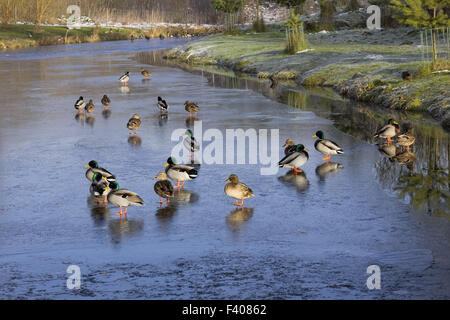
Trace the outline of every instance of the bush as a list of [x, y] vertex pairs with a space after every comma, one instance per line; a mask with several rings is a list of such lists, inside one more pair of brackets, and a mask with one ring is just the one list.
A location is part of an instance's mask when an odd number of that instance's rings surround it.
[[266, 27], [263, 17], [259, 18], [255, 21], [253, 22], [252, 31], [260, 33], [263, 32], [268, 32], [268, 30], [267, 25]]

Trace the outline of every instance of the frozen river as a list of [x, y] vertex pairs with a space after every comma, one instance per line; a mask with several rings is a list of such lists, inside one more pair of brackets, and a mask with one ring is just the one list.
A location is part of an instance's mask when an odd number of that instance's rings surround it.
[[[47, 47], [0, 53], [0, 146], [1, 150], [0, 177], [0, 299], [394, 299], [421, 299], [450, 298], [450, 232], [448, 198], [449, 135], [434, 122], [412, 117], [417, 139], [409, 164], [402, 164], [402, 159], [385, 156], [393, 150], [382, 150], [370, 140], [373, 133], [392, 116], [404, 123], [407, 116], [357, 105], [334, 97], [325, 92], [293, 91], [280, 84], [271, 88], [269, 82], [197, 71], [190, 72], [159, 63], [151, 65], [155, 55], [142, 52], [184, 44], [187, 40], [163, 40], [158, 39]], [[276, 175], [260, 175], [260, 164], [241, 164], [201, 165], [197, 179], [189, 182], [168, 208], [159, 206], [152, 179], [163, 167], [174, 145], [170, 138], [175, 129], [193, 127], [183, 104], [185, 100], [198, 101], [203, 130], [212, 129], [279, 129], [279, 157], [284, 139], [291, 138], [309, 148], [310, 159], [304, 167], [304, 175], [293, 176], [281, 168]], [[83, 166], [93, 159], [116, 175], [120, 186], [137, 192], [145, 200], [145, 207], [129, 207], [126, 222], [113, 215], [117, 208], [96, 205], [91, 198]], [[246, 210], [236, 210], [223, 191], [224, 181], [232, 172], [253, 189], [255, 196], [245, 202]], [[345, 155], [332, 157], [329, 167], [323, 165], [322, 155], [315, 150], [312, 136], [319, 129], [345, 149]], [[94, 100], [96, 107], [93, 116], [77, 116], [73, 104], [79, 96]], [[369, 265], [379, 265], [381, 272], [381, 290], [369, 290], [366, 285]], [[81, 290], [66, 288], [68, 265], [78, 265], [81, 271]], [[130, 138], [125, 124], [134, 112], [143, 117], [137, 138]], [[169, 117], [161, 118], [155, 108], [157, 96], [162, 96], [169, 104]], [[127, 89], [122, 88], [117, 78], [126, 71], [130, 71], [131, 79]], [[113, 100], [108, 111], [104, 111], [100, 100], [105, 93]], [[153, 72], [150, 80], [142, 81], [140, 66]]]

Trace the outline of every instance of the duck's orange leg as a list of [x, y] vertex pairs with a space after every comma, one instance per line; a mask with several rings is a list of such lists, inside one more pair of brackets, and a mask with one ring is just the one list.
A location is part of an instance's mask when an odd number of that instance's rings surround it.
[[327, 155], [323, 158], [322, 159], [322, 160], [326, 160], [326, 163], [328, 163], [330, 159], [330, 155], [329, 154], [325, 154]]
[[174, 189], [177, 189], [181, 187], [180, 180], [179, 182], [178, 180], [177, 185], [173, 186]]
[[297, 169], [295, 166], [293, 170], [294, 171], [294, 175], [297, 175], [297, 173], [301, 173], [304, 172], [300, 169]]
[[121, 220], [122, 220], [122, 215], [125, 215], [125, 220], [127, 220], [127, 208], [126, 206], [124, 210], [122, 210], [122, 206], [120, 206], [120, 211], [118, 213], [114, 213], [114, 215], [119, 215]]
[[392, 141], [390, 137], [387, 137], [387, 145], [389, 146], [390, 145]]
[[107, 198], [107, 197], [105, 194], [104, 197], [102, 201], [97, 200], [97, 203], [102, 204], [100, 203], [107, 204], [108, 203]]

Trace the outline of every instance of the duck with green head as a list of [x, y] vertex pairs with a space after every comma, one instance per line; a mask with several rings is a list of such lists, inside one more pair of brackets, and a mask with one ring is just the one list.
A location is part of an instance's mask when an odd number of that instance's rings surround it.
[[308, 161], [309, 157], [308, 152], [307, 154], [308, 149], [303, 146], [305, 145], [301, 144], [297, 144], [295, 147], [294, 151], [287, 155], [282, 159], [278, 162], [279, 167], [293, 169], [295, 174], [303, 172], [300, 168], [302, 166]]
[[392, 141], [392, 138], [397, 135], [398, 135], [400, 131], [400, 128], [399, 123], [392, 119], [389, 119], [387, 124], [384, 126], [379, 130], [377, 132], [374, 136], [374, 138], [375, 138], [379, 137], [387, 140], [387, 145], [389, 146]]
[[92, 180], [93, 178], [92, 183], [90, 187], [90, 193], [95, 197], [103, 197], [103, 200], [97, 200], [97, 203], [101, 203], [105, 204], [108, 203], [107, 199], [107, 195], [108, 195], [111, 189], [106, 187], [109, 187], [109, 182], [106, 177], [104, 177], [98, 172], [94, 172]]
[[165, 172], [170, 179], [177, 181], [177, 185], [173, 187], [180, 189], [184, 187], [184, 182], [194, 179], [198, 176], [198, 171], [193, 167], [185, 165], [180, 164], [176, 164], [175, 158], [169, 157], [164, 167], [167, 167]]
[[122, 215], [125, 215], [125, 220], [127, 217], [127, 206], [143, 206], [144, 202], [140, 196], [136, 193], [132, 191], [125, 189], [120, 189], [118, 184], [116, 181], [112, 181], [106, 189], [111, 189], [107, 197], [108, 202], [115, 206], [120, 207], [120, 211], [113, 215], [119, 215], [122, 221]]
[[109, 182], [114, 181], [116, 180], [115, 176], [107, 170], [103, 168], [99, 167], [98, 162], [94, 160], [91, 160], [88, 164], [83, 167], [88, 167], [90, 168], [86, 171], [85, 175], [88, 180], [92, 182], [93, 180], [94, 173], [98, 172], [101, 176], [106, 178]]
[[329, 162], [330, 158], [331, 155], [344, 154], [344, 152], [342, 148], [336, 143], [328, 139], [325, 139], [324, 133], [323, 132], [319, 130], [311, 137], [317, 137], [318, 139], [316, 140], [314, 145], [316, 150], [320, 152], [326, 156], [321, 160], [326, 160], [327, 164]]

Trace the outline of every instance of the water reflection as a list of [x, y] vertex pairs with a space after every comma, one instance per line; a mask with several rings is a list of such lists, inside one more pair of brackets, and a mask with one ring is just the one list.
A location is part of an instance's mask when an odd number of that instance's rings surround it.
[[[379, 158], [374, 159], [375, 177], [388, 193], [402, 187], [411, 175], [420, 175], [424, 181], [436, 181], [435, 172], [439, 172], [442, 177], [447, 177], [447, 184], [442, 184], [442, 189], [423, 193], [418, 190], [408, 189], [408, 192], [398, 192], [399, 196], [410, 203], [418, 210], [440, 214], [444, 210], [449, 217], [448, 177], [450, 141], [449, 134], [434, 121], [424, 116], [413, 115], [400, 111], [391, 110], [375, 106], [371, 106], [344, 99], [332, 89], [310, 88], [306, 91], [293, 82], [278, 81], [276, 84], [269, 79], [259, 79], [245, 75], [237, 74], [229, 70], [208, 66], [193, 66], [164, 59], [165, 51], [154, 51], [150, 53], [138, 53], [135, 58], [141, 63], [159, 65], [175, 65], [187, 71], [198, 74], [205, 78], [211, 86], [216, 87], [239, 89], [251, 89], [267, 97], [281, 102], [298, 109], [312, 111], [319, 116], [332, 120], [337, 129], [370, 144], [374, 144], [373, 137], [374, 133], [392, 118], [399, 122], [403, 132], [414, 127], [414, 134], [415, 140], [413, 152], [403, 152], [399, 146], [394, 144], [377, 146], [380, 153]], [[342, 169], [342, 165], [338, 163], [323, 164], [316, 168], [316, 173], [322, 181]], [[302, 177], [294, 179], [288, 175], [280, 180], [300, 186], [300, 191], [304, 186], [301, 181]], [[423, 208], [414, 204], [418, 202], [414, 198], [416, 194], [429, 199], [418, 201], [426, 204]], [[422, 188], [421, 183], [408, 183], [409, 188]], [[186, 123], [187, 127], [193, 125], [188, 117]], [[445, 204], [441, 209], [440, 202]], [[439, 201], [433, 200], [437, 197]]]
[[121, 93], [126, 94], [130, 93], [130, 88], [127, 86], [121, 86], [120, 89]]
[[87, 124], [92, 127], [94, 126], [95, 121], [95, 117], [94, 117], [90, 115], [89, 114], [86, 118], [86, 124]]
[[171, 222], [173, 217], [175, 214], [177, 210], [176, 206], [170, 205], [171, 206], [161, 207], [157, 209], [155, 215], [157, 218], [158, 223], [160, 227], [163, 231], [168, 231], [168, 228]]
[[139, 220], [123, 219], [113, 219], [109, 221], [108, 227], [112, 242], [116, 243], [120, 243], [121, 240], [126, 237], [135, 236], [139, 234], [143, 229], [143, 225], [144, 225], [143, 221]]
[[226, 221], [228, 226], [230, 230], [234, 232], [239, 231], [242, 226], [246, 224], [251, 217], [252, 217], [254, 210], [253, 208], [247, 208], [243, 207], [245, 208], [237, 208], [231, 211], [230, 214], [226, 217]]
[[196, 116], [194, 117], [187, 117], [185, 121], [187, 129], [188, 128], [189, 128], [193, 127], [194, 123], [197, 119]]
[[85, 121], [86, 115], [83, 113], [76, 113], [74, 118], [76, 122], [80, 123], [83, 127], [85, 123]]
[[129, 136], [128, 141], [129, 144], [133, 147], [140, 147], [142, 143], [142, 139], [138, 136], [136, 135], [132, 135], [134, 136]]
[[180, 189], [182, 190], [175, 191], [173, 200], [171, 202], [173, 201], [174, 204], [184, 204], [193, 203], [199, 200], [197, 199], [199, 198], [197, 194], [191, 191], [184, 189]]
[[309, 182], [307, 178], [305, 173], [303, 172], [295, 174], [294, 170], [289, 170], [284, 176], [280, 176], [278, 179], [282, 182], [288, 185], [294, 185], [300, 193], [306, 190], [307, 190], [309, 186]]
[[158, 117], [158, 123], [160, 127], [161, 125], [161, 127], [167, 124], [168, 120], [168, 113], [160, 113]]
[[108, 207], [104, 206], [95, 206], [91, 208], [91, 217], [93, 221], [96, 226], [103, 226], [106, 222], [107, 221], [110, 214], [110, 211]]
[[317, 176], [319, 177], [321, 181], [323, 181], [329, 177], [335, 175], [337, 172], [343, 168], [343, 165], [339, 163], [333, 162], [327, 162], [329, 163], [324, 163], [316, 167], [315, 171]]
[[396, 145], [392, 144], [389, 145], [385, 144], [381, 144], [379, 145], [378, 146], [378, 150], [381, 154], [389, 159], [390, 159], [396, 156], [397, 154], [397, 149]]
[[108, 119], [111, 115], [111, 111], [110, 109], [105, 107], [102, 111], [102, 116], [105, 118], [103, 119]]

